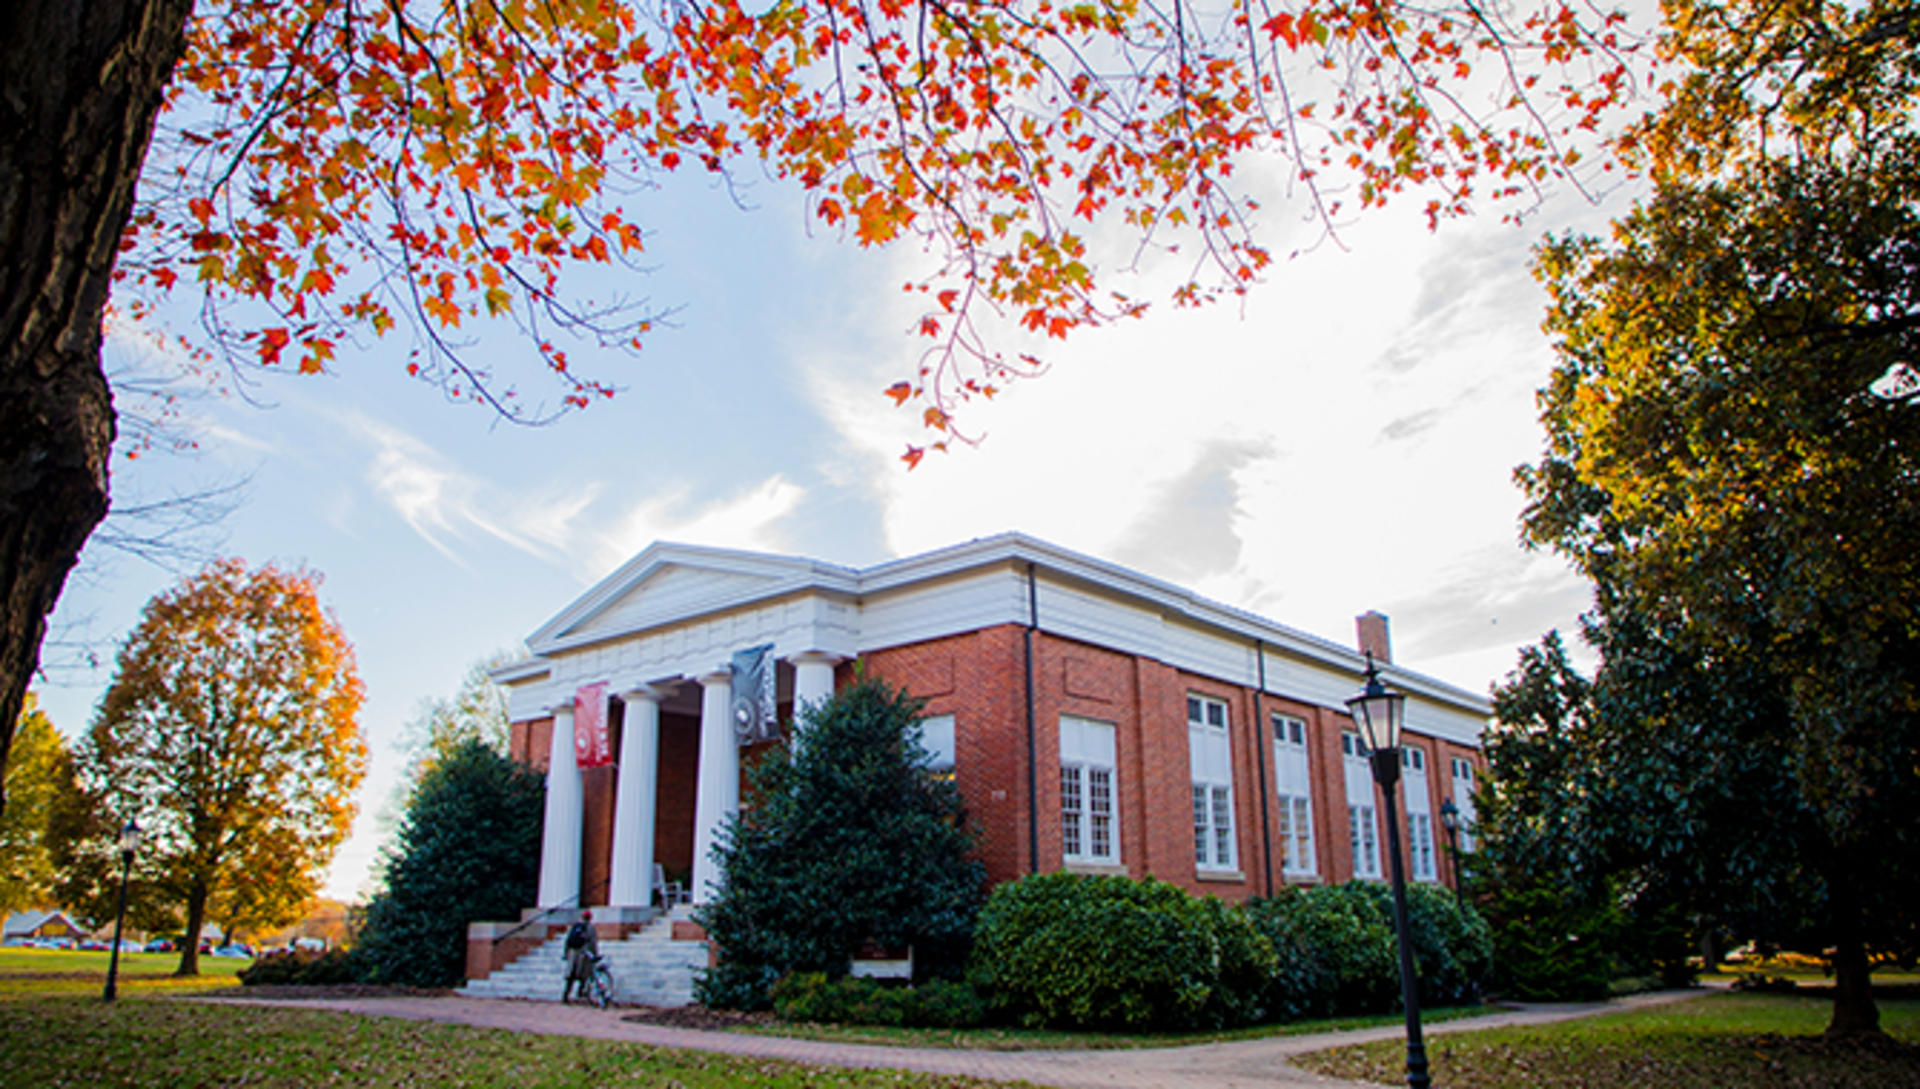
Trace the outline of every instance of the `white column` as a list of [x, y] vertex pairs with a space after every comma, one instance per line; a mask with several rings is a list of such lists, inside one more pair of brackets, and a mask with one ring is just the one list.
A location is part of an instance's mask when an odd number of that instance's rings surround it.
[[612, 859], [608, 901], [609, 906], [644, 907], [650, 903], [651, 878], [654, 861], [658, 764], [659, 702], [665, 693], [642, 684], [622, 694], [625, 712], [614, 815]]
[[731, 672], [721, 670], [698, 678], [703, 687], [692, 887], [694, 904], [708, 903], [716, 896], [720, 883], [719, 867], [711, 856], [723, 822], [739, 810], [739, 758], [731, 712]]
[[834, 688], [834, 668], [841, 659], [837, 656], [817, 651], [807, 651], [790, 657], [794, 670], [793, 737], [798, 740], [806, 709], [824, 702], [832, 696]]
[[580, 892], [580, 881], [583, 791], [575, 754], [573, 701], [569, 700], [552, 708], [553, 722], [547, 774], [538, 906], [554, 907], [566, 904]]

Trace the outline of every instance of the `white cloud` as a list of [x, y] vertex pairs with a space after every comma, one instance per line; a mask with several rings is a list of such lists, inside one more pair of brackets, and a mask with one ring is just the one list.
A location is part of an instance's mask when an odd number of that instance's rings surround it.
[[[1463, 579], [1530, 597], [1505, 612], [1565, 624], [1579, 607], [1570, 575], [1539, 576], [1515, 543], [1521, 501], [1510, 472], [1540, 449], [1532, 395], [1548, 374], [1552, 355], [1538, 328], [1544, 299], [1526, 271], [1534, 232], [1483, 218], [1421, 231], [1415, 215], [1389, 211], [1348, 230], [1344, 248], [1325, 247], [1274, 268], [1244, 306], [1158, 313], [1050, 345], [1051, 373], [968, 410], [962, 421], [988, 432], [981, 447], [928, 457], [911, 473], [898, 464], [906, 443], [926, 444], [915, 413], [887, 412], [878, 392], [907, 369], [896, 360], [850, 366], [845, 344], [819, 349], [809, 360], [808, 387], [879, 505], [889, 550], [899, 555], [1013, 528], [1137, 568], [1344, 643], [1352, 638], [1352, 616], [1369, 608], [1399, 612], [1398, 639], [1423, 653], [1415, 668], [1444, 661], [1449, 679], [1478, 690], [1511, 662], [1511, 646], [1539, 636], [1516, 623], [1504, 651], [1476, 632], [1473, 655], [1413, 629], [1428, 624], [1461, 641], [1468, 632], [1427, 607], [1436, 588]], [[909, 326], [919, 300], [890, 293], [852, 321], [883, 331]]]
[[722, 547], [776, 551], [786, 548], [786, 538], [778, 523], [798, 509], [806, 490], [777, 475], [730, 495], [713, 498], [699, 497], [684, 487], [665, 495], [649, 497], [630, 506], [612, 525], [595, 535], [590, 573], [596, 579], [656, 540], [669, 540]]

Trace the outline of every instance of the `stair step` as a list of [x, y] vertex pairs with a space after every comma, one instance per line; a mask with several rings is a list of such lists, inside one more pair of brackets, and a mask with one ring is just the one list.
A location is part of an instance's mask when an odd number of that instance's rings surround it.
[[[681, 905], [625, 939], [601, 942], [600, 952], [608, 958], [615, 985], [615, 1001], [675, 1007], [691, 1003], [695, 978], [709, 964], [708, 947], [703, 941], [675, 941], [672, 937], [672, 922], [690, 920], [691, 908]], [[557, 1001], [565, 988], [564, 937], [557, 936], [528, 951], [482, 980], [469, 981], [460, 992], [474, 997], [512, 997]]]

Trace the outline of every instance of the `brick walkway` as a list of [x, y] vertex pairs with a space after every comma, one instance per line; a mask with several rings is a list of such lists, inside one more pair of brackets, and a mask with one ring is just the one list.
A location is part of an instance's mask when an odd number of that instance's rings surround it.
[[[384, 997], [329, 1000], [219, 999], [231, 1003], [295, 1006], [415, 1020], [449, 1022], [503, 1030], [586, 1037], [844, 1067], [894, 1068], [1075, 1089], [1182, 1086], [1197, 1089], [1297, 1089], [1357, 1084], [1311, 1074], [1290, 1065], [1291, 1056], [1341, 1045], [1402, 1037], [1400, 1026], [1168, 1048], [1088, 1051], [988, 1051], [883, 1047], [633, 1024], [620, 1020], [621, 1010], [599, 1011], [583, 1006], [505, 999]], [[1427, 1037], [1473, 1029], [1552, 1022], [1690, 999], [1703, 991], [1660, 991], [1601, 1003], [1526, 1005], [1484, 1017], [1444, 1022], [1426, 1027]]]

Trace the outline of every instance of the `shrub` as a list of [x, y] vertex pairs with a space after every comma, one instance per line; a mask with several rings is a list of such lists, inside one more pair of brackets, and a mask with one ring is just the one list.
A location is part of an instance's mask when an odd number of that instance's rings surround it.
[[[1266, 1000], [1280, 1018], [1386, 1012], [1399, 1007], [1401, 997], [1397, 939], [1394, 932], [1391, 889], [1378, 883], [1355, 882], [1344, 885], [1300, 890], [1249, 903], [1246, 914], [1275, 947], [1279, 962]], [[1434, 886], [1408, 886], [1409, 939], [1423, 1006], [1475, 1001], [1491, 973], [1492, 935], [1483, 917], [1447, 890]]]
[[792, 972], [820, 972], [843, 977], [862, 944], [914, 949], [916, 972], [936, 973], [964, 958], [985, 879], [981, 865], [967, 857], [971, 843], [954, 783], [930, 774], [917, 720], [925, 702], [865, 678], [805, 713], [805, 724], [793, 749], [774, 745], [750, 772], [755, 802], [730, 821], [714, 854], [724, 874], [721, 895], [695, 913], [721, 951], [722, 965], [703, 976], [695, 992], [702, 1003], [719, 1008], [765, 1008], [771, 981]]
[[988, 1010], [985, 1000], [965, 982], [935, 980], [912, 986], [895, 985], [869, 979], [845, 978], [831, 980], [823, 973], [793, 973], [783, 978], [770, 989], [774, 1010], [786, 1020], [907, 1027], [955, 1028], [976, 1027], [986, 1022]]
[[1398, 992], [1397, 963], [1390, 917], [1383, 917], [1372, 899], [1356, 884], [1298, 890], [1251, 902], [1246, 910], [1253, 923], [1275, 946], [1279, 967], [1273, 978], [1267, 1001], [1282, 1019], [1377, 1012], [1392, 1009]]
[[1256, 1021], [1264, 1014], [1266, 982], [1275, 965], [1272, 947], [1239, 912], [1212, 899], [1195, 899], [1177, 887], [1153, 879], [1047, 874], [1005, 883], [995, 889], [976, 924], [972, 979], [999, 1013], [1024, 1024], [1130, 1031], [1219, 1027]]
[[335, 949], [319, 953], [304, 951], [285, 952], [263, 957], [237, 974], [242, 985], [337, 985], [357, 982], [361, 977], [362, 967], [356, 957], [344, 950]]

